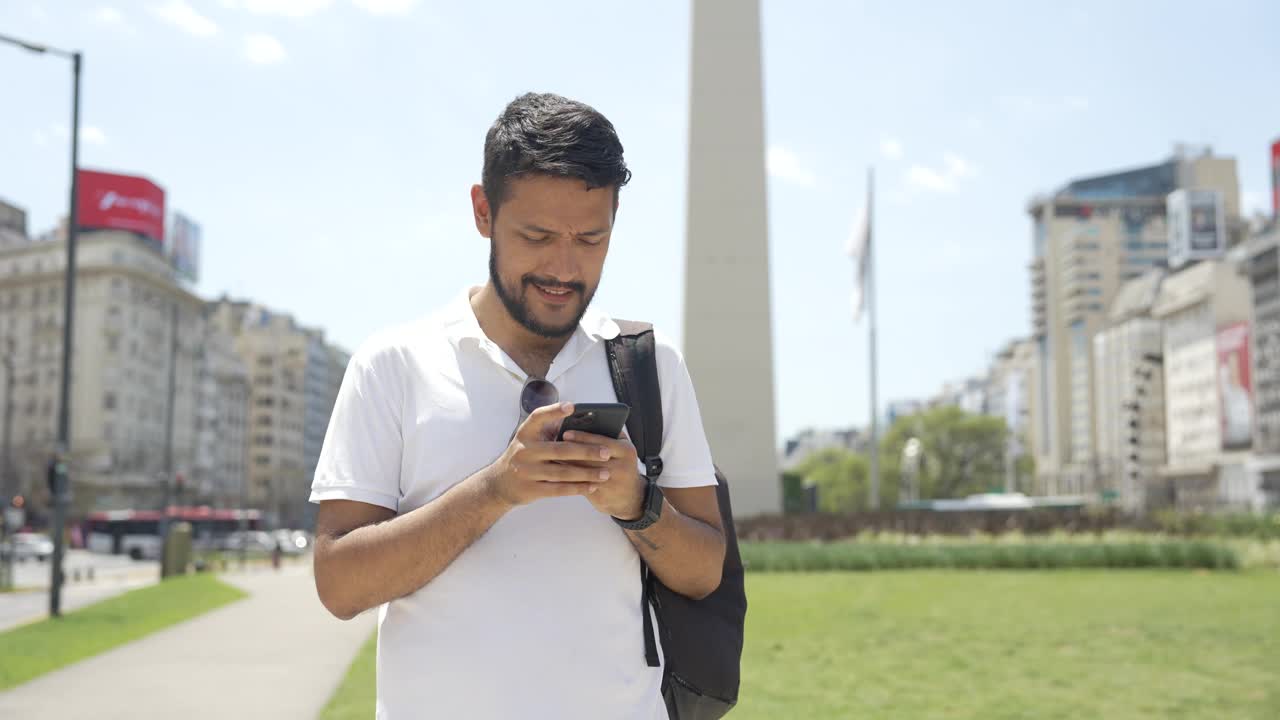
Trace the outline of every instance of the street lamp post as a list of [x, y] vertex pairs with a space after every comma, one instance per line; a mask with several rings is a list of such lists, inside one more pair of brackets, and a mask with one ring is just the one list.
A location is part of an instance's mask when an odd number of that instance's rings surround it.
[[919, 480], [920, 464], [922, 457], [922, 445], [918, 437], [911, 437], [905, 444], [902, 452], [901, 467], [904, 482], [903, 482], [906, 498], [909, 502], [915, 502], [919, 500]]
[[12, 337], [6, 337], [3, 346], [4, 353], [0, 358], [5, 374], [5, 403], [3, 413], [3, 435], [0, 439], [0, 489], [0, 493], [6, 500], [19, 493], [14, 486], [11, 470], [12, 463], [11, 452], [13, 410], [14, 404], [13, 395], [15, 383], [13, 358], [15, 351], [15, 343]]
[[66, 246], [62, 364], [57, 443], [51, 463], [51, 490], [53, 505], [53, 522], [52, 535], [54, 551], [51, 563], [50, 615], [56, 618], [61, 616], [62, 562], [65, 550], [64, 535], [70, 486], [67, 470], [67, 462], [70, 449], [70, 388], [72, 368], [78, 214], [78, 171], [80, 84], [82, 54], [78, 51], [70, 52], [0, 34], [0, 41], [40, 54], [52, 54], [72, 60], [73, 85], [71, 139], [71, 177]]
[[4, 511], [7, 517], [0, 517], [0, 562], [3, 566], [0, 570], [0, 590], [11, 589], [13, 584], [13, 550], [5, 541], [10, 532], [18, 528], [9, 528], [9, 505], [18, 493], [14, 486], [11, 470], [11, 444], [13, 413], [14, 367], [13, 358], [15, 345], [12, 337], [6, 337], [3, 347], [5, 353], [0, 357], [5, 373], [5, 401], [3, 413], [3, 435], [0, 439], [0, 499], [5, 504]]

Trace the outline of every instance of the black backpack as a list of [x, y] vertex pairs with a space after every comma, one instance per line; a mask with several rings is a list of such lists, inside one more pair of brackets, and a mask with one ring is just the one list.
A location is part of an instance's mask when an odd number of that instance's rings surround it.
[[[665, 658], [662, 689], [670, 720], [719, 720], [733, 708], [738, 698], [746, 607], [743, 568], [739, 552], [726, 477], [716, 468], [717, 497], [727, 543], [721, 585], [702, 601], [692, 600], [669, 589], [641, 563], [641, 578], [645, 656], [650, 668], [660, 665], [649, 606], [655, 610]], [[663, 434], [663, 418], [652, 325], [618, 320], [621, 334], [605, 344], [613, 384], [619, 401], [632, 406], [626, 428], [649, 477], [656, 480], [663, 470], [659, 455]]]

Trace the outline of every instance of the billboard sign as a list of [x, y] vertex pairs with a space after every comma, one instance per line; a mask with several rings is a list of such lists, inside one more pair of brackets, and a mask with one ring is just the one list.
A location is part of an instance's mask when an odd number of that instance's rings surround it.
[[1218, 191], [1182, 189], [1171, 193], [1167, 199], [1167, 213], [1169, 265], [1175, 269], [1189, 262], [1220, 257], [1225, 253], [1226, 244], [1224, 208], [1222, 194]]
[[1224, 450], [1248, 449], [1252, 446], [1253, 426], [1253, 414], [1252, 381], [1250, 363], [1250, 331], [1248, 323], [1241, 322], [1221, 328], [1217, 335], [1217, 381], [1219, 392], [1222, 435], [1222, 446]]
[[77, 174], [79, 186], [77, 209], [79, 227], [87, 229], [104, 229], [129, 231], [147, 238], [160, 245], [164, 243], [165, 197], [164, 190], [146, 178], [86, 170], [79, 170]]
[[201, 227], [183, 214], [174, 212], [169, 245], [169, 256], [174, 268], [180, 276], [193, 283], [198, 281], [200, 248], [201, 248]]

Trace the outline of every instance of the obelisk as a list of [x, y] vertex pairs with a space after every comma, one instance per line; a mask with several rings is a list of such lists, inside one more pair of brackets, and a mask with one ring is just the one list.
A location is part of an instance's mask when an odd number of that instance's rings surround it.
[[777, 465], [771, 320], [760, 19], [759, 0], [692, 0], [692, 24], [684, 333], [683, 345], [714, 459], [730, 481], [734, 514], [738, 517], [781, 511], [781, 486]]

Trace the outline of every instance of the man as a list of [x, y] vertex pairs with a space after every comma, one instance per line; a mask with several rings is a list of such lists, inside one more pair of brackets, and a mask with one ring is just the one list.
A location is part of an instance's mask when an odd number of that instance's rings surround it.
[[[425, 321], [378, 336], [353, 356], [337, 400], [316, 473], [311, 500], [319, 503], [314, 573], [321, 602], [343, 620], [380, 605], [377, 715], [381, 718], [559, 718], [653, 720], [668, 717], [660, 693], [661, 671], [645, 662], [639, 563], [641, 557], [669, 588], [693, 598], [703, 598], [719, 585], [725, 549], [713, 467], [691, 382], [681, 355], [661, 337], [656, 345], [665, 425], [660, 486], [649, 483], [629, 441], [579, 433], [554, 441], [574, 402], [616, 402], [603, 343], [620, 331], [614, 321], [589, 309], [608, 251], [621, 188], [630, 178], [616, 131], [603, 115], [583, 104], [553, 95], [528, 94], [510, 103], [485, 137], [483, 183], [470, 189], [476, 230], [490, 241], [489, 281]], [[531, 386], [547, 396], [545, 379], [562, 402], [521, 410]], [[651, 499], [660, 500], [658, 520], [642, 531], [623, 528], [645, 516]]]

